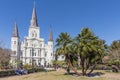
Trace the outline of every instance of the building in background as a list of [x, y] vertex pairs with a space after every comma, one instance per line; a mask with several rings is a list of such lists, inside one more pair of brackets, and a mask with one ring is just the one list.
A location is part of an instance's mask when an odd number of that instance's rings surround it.
[[34, 5], [33, 10], [32, 17], [30, 23], [30, 24], [28, 32], [28, 36], [24, 37], [24, 41], [21, 42], [20, 39], [18, 31], [17, 23], [15, 21], [14, 29], [11, 39], [11, 49], [13, 52], [11, 55], [11, 59], [10, 61], [12, 65], [16, 65], [17, 63], [22, 62], [22, 64], [27, 64], [41, 66], [41, 65], [44, 66], [48, 66], [52, 65], [52, 60], [54, 60], [53, 44], [53, 38], [52, 29], [50, 26], [50, 32], [48, 42], [49, 43], [45, 44], [45, 40], [44, 39], [40, 37], [40, 27], [38, 25], [36, 12], [36, 8]]

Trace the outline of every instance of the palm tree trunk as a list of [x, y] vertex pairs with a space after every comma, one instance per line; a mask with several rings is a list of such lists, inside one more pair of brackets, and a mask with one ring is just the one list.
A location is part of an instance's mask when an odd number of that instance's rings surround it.
[[87, 69], [86, 68], [84, 62], [82, 65], [82, 73], [84, 77], [86, 74]]
[[86, 73], [89, 68], [89, 65], [87, 65], [85, 69], [85, 75], [87, 75], [87, 73]]
[[69, 59], [68, 60], [69, 65], [74, 72], [78, 75], [80, 76], [80, 75], [77, 71], [77, 69], [75, 69]]
[[88, 74], [89, 75], [92, 73], [95, 68], [97, 64], [96, 62], [95, 64], [92, 68]]
[[85, 63], [84, 62], [85, 60], [81, 58], [81, 63], [80, 61], [82, 70], [82, 75], [85, 76], [86, 75], [85, 72]]
[[85, 58], [84, 69], [85, 67], [84, 71], [84, 75], [86, 75], [86, 72], [88, 68], [86, 59]]
[[84, 65], [82, 65], [82, 73], [84, 77]]

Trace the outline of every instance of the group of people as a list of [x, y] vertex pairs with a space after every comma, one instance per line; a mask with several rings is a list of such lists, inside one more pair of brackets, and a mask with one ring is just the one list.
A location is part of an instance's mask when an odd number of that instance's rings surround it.
[[22, 68], [19, 68], [15, 70], [15, 74], [17, 75], [28, 74], [28, 71], [26, 69]]

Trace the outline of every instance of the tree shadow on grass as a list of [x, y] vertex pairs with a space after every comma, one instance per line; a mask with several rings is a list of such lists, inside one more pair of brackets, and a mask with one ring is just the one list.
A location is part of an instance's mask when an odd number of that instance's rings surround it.
[[87, 76], [90, 77], [100, 77], [100, 76], [105, 74], [102, 72], [93, 72], [95, 73], [91, 73], [91, 74]]
[[[91, 75], [87, 75], [87, 77], [100, 77], [100, 76], [105, 74], [101, 72], [100, 72], [95, 72], [93, 73], [89, 74]], [[65, 73], [64, 75], [70, 75], [78, 77], [80, 75], [76, 75], [76, 73], [72, 72], [71, 73], [67, 74], [69, 73]], [[82, 76], [82, 73], [79, 74]]]
[[69, 72], [71, 73], [66, 73], [63, 75], [74, 75], [76, 73], [73, 72]]
[[70, 73], [66, 73], [63, 75], [71, 75], [77, 77], [83, 74], [80, 73], [80, 75], [75, 74], [77, 73], [71, 72]]

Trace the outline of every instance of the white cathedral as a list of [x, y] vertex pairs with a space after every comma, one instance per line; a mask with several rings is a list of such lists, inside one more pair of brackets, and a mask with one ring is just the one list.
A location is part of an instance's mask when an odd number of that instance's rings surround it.
[[40, 65], [45, 66], [53, 65], [52, 64], [52, 60], [54, 60], [54, 55], [53, 46], [54, 48], [53, 39], [52, 29], [50, 26], [50, 32], [48, 42], [49, 43], [45, 44], [45, 40], [42, 38], [40, 38], [40, 27], [38, 25], [36, 12], [36, 8], [34, 5], [33, 10], [32, 17], [30, 23], [29, 29], [28, 32], [28, 36], [24, 37], [24, 41], [22, 42], [21, 43], [18, 31], [17, 23], [15, 21], [14, 29], [11, 39], [11, 49], [13, 53], [11, 55], [11, 59], [10, 61], [12, 65], [16, 65], [17, 63], [15, 62], [20, 61], [21, 61], [23, 65], [26, 64], [33, 65], [42, 66]]

